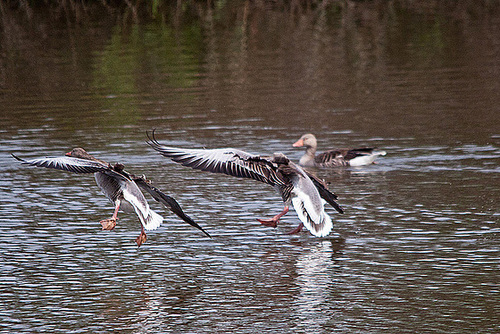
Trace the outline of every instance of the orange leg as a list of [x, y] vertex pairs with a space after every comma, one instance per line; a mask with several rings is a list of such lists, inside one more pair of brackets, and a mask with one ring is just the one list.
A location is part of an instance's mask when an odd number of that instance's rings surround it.
[[302, 231], [302, 230], [304, 226], [302, 222], [296, 227], [296, 228], [288, 232], [287, 234], [296, 234]]
[[286, 214], [289, 210], [289, 206], [285, 206], [282, 212], [276, 215], [272, 218], [270, 219], [257, 219], [260, 223], [266, 226], [273, 227], [277, 227], [277, 223], [278, 223], [280, 218]]
[[141, 234], [136, 238], [136, 242], [139, 248], [147, 239], [147, 236], [144, 230], [144, 228], [141, 224]]
[[118, 219], [117, 217], [120, 205], [120, 201], [116, 201], [115, 209], [114, 213], [112, 217], [108, 219], [102, 220], [100, 222], [101, 225], [103, 230], [111, 230], [115, 228], [116, 224], [116, 222]]

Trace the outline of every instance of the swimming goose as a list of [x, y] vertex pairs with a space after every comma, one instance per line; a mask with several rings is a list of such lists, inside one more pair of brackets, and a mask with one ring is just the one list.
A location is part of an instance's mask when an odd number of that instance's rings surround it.
[[151, 181], [146, 179], [145, 176], [137, 177], [125, 171], [123, 165], [118, 163], [113, 166], [110, 164], [97, 159], [88, 153], [82, 148], [75, 148], [62, 157], [48, 158], [41, 158], [30, 160], [25, 160], [12, 154], [13, 157], [25, 164], [40, 167], [50, 168], [78, 173], [94, 173], [96, 183], [109, 200], [115, 204], [115, 209], [111, 218], [100, 221], [103, 230], [111, 230], [115, 228], [119, 209], [125, 212], [135, 212], [139, 218], [141, 225], [141, 234], [136, 239], [136, 243], [140, 247], [142, 243], [146, 241], [147, 236], [144, 230], [153, 230], [159, 227], [164, 218], [152, 210], [151, 210], [140, 188], [150, 193], [155, 200], [170, 208], [170, 210], [190, 225], [199, 229], [208, 236], [210, 235], [188, 216], [183, 211], [177, 202], [172, 198], [151, 185]]
[[237, 177], [248, 178], [263, 182], [272, 186], [278, 191], [285, 203], [284, 210], [270, 219], [258, 219], [264, 226], [276, 227], [279, 219], [289, 211], [290, 204], [292, 204], [301, 221], [298, 227], [290, 232], [290, 234], [300, 232], [304, 226], [314, 235], [320, 237], [328, 235], [333, 227], [331, 219], [324, 209], [325, 200], [339, 212], [343, 214], [343, 210], [336, 201], [337, 196], [328, 190], [325, 183], [292, 162], [283, 153], [276, 153], [271, 157], [263, 157], [232, 148], [208, 149], [185, 149], [166, 146], [161, 145], [155, 138], [154, 133], [150, 137], [148, 133], [149, 140], [147, 144], [164, 156], [172, 159], [173, 161], [192, 168], [215, 173], [221, 173]]
[[326, 167], [349, 166], [360, 166], [372, 164], [377, 157], [386, 155], [386, 151], [381, 151], [374, 148], [341, 149], [332, 150], [316, 155], [317, 143], [316, 137], [312, 134], [304, 134], [298, 141], [293, 144], [293, 147], [306, 147], [306, 152], [299, 161], [299, 165], [307, 167]]

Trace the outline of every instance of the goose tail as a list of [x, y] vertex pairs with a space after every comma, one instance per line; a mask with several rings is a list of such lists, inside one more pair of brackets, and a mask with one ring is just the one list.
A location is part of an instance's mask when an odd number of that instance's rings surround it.
[[312, 215], [308, 212], [306, 203], [301, 197], [295, 197], [292, 199], [292, 203], [297, 214], [299, 218], [306, 228], [315, 236], [319, 237], [323, 237], [329, 234], [333, 228], [333, 224], [331, 219], [329, 215], [324, 211], [318, 214], [314, 214]]
[[164, 218], [152, 210], [150, 210], [148, 215], [143, 223], [144, 228], [147, 230], [154, 230], [158, 228], [162, 223]]
[[350, 160], [349, 161], [350, 166], [355, 166], [353, 167], [360, 166], [369, 165], [375, 162], [376, 159], [380, 156], [384, 156], [387, 154], [386, 151], [380, 150], [373, 150], [368, 154], [360, 155]]

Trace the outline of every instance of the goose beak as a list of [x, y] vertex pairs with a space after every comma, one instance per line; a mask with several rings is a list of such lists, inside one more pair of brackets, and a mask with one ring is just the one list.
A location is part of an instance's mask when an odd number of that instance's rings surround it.
[[64, 155], [66, 156], [71, 156], [71, 152], [69, 152]]
[[304, 142], [303, 139], [299, 139], [298, 141], [293, 144], [293, 147], [300, 147], [304, 146]]

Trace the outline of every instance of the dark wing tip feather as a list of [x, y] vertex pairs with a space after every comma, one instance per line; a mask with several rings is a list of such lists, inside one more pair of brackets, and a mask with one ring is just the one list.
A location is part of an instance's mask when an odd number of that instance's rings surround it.
[[151, 133], [150, 135], [149, 131], [146, 131], [146, 134], [148, 138], [148, 141], [145, 142], [150, 146], [155, 149], [156, 148], [160, 147], [161, 145], [157, 140], [155, 136], [155, 133], [156, 129], [152, 129]]
[[318, 187], [317, 185], [318, 192], [319, 192], [321, 197], [326, 201], [338, 212], [342, 214], [344, 213], [344, 211], [342, 207], [336, 202], [337, 197], [338, 196], [331, 192], [327, 189], [323, 187]]
[[341, 214], [344, 214], [344, 210], [337, 202], [333, 201], [333, 204], [331, 201], [330, 203], [336, 210], [338, 212]]
[[157, 201], [170, 208], [170, 210], [187, 223], [203, 232], [205, 235], [211, 238], [210, 234], [207, 232], [198, 224], [190, 217], [184, 213], [182, 209], [178, 203], [175, 199], [165, 194], [157, 188], [150, 185], [142, 178], [135, 178], [134, 181], [143, 189], [150, 193], [153, 198]]
[[362, 156], [371, 155], [376, 148], [374, 147], [365, 147], [361, 148], [358, 148], [349, 150], [346, 154], [344, 158], [347, 160], [351, 160], [359, 156]]
[[23, 162], [27, 163], [25, 162], [27, 161], [19, 157], [12, 153], [11, 152], [12, 157], [13, 157], [17, 160]]
[[343, 208], [335, 201], [338, 199], [338, 196], [332, 192], [327, 189], [327, 187], [326, 183], [315, 176], [311, 173], [306, 171], [306, 173], [310, 178], [317, 189], [321, 197], [331, 205], [338, 212], [342, 214], [344, 213], [344, 212]]

